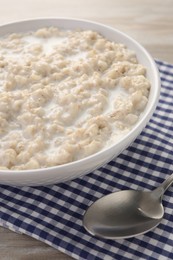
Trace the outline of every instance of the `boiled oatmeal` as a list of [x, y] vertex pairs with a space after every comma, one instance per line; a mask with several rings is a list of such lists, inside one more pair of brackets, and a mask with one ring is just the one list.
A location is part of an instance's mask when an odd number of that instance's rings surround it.
[[0, 38], [0, 135], [1, 139], [0, 146], [0, 169], [20, 170], [42, 168], [64, 164], [81, 159], [106, 148], [119, 140], [133, 128], [147, 104], [150, 87], [150, 83], [146, 77], [146, 69], [138, 62], [134, 52], [128, 49], [122, 44], [111, 42], [98, 33], [90, 30], [62, 30], [52, 27], [26, 33], [6, 35]]

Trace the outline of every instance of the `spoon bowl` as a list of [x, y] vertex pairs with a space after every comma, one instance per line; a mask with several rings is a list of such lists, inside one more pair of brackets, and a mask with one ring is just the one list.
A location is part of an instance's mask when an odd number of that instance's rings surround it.
[[90, 234], [98, 236], [104, 238], [108, 239], [127, 238], [142, 234], [152, 229], [158, 225], [161, 221], [164, 215], [164, 211], [162, 203], [162, 197], [167, 188], [173, 183], [173, 173], [162, 185], [151, 192], [146, 191], [142, 191], [126, 190], [113, 193], [103, 197], [99, 199], [90, 206], [86, 212], [83, 219], [83, 224], [86, 229]]

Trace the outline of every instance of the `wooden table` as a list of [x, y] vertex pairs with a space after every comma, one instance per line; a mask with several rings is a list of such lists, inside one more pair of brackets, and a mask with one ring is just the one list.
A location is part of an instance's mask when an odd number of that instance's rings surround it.
[[[167, 61], [167, 62], [173, 63], [173, 0], [133, 0], [129, 1], [125, 0], [47, 0], [0, 0], [0, 24], [10, 22], [17, 20], [40, 17], [71, 17], [87, 19], [107, 24], [116, 28], [128, 34], [142, 44], [151, 54], [155, 58]], [[21, 234], [17, 234], [4, 228], [0, 228], [0, 259], [7, 260], [28, 260], [32, 259], [37, 260], [45, 260], [49, 259], [68, 260], [73, 259], [66, 255], [65, 255], [45, 244], [36, 240]]]

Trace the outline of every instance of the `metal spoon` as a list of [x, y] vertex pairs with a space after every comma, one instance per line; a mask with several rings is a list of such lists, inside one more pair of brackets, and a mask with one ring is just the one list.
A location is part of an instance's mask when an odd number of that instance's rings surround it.
[[126, 190], [113, 193], [103, 197], [99, 199], [90, 206], [86, 212], [83, 219], [83, 224], [86, 230], [91, 234], [99, 237], [108, 239], [129, 238], [147, 232], [157, 226], [161, 221], [163, 217], [164, 213], [162, 202], [162, 197], [164, 193], [173, 182], [173, 173], [168, 179], [163, 182], [160, 186], [151, 192], [145, 191], [140, 191]]

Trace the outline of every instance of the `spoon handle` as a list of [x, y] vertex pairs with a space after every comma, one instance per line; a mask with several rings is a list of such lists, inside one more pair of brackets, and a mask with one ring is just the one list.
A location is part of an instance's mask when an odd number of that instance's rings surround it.
[[159, 187], [153, 190], [152, 194], [157, 200], [157, 198], [161, 198], [162, 200], [162, 197], [165, 192], [171, 185], [172, 183], [173, 185], [173, 174], [171, 174]]

